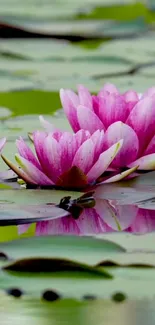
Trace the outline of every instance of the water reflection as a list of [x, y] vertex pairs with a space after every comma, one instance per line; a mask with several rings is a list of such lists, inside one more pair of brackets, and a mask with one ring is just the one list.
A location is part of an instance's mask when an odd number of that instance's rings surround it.
[[[147, 183], [144, 175], [143, 179], [146, 182], [126, 182], [114, 184], [109, 184], [102, 186], [98, 186], [93, 194], [87, 200], [86, 194], [80, 197], [80, 193], [69, 192], [65, 191], [43, 190], [27, 190], [19, 191], [14, 188], [14, 182], [12, 186], [13, 189], [5, 192], [1, 191], [0, 217], [0, 221], [5, 220], [7, 215], [8, 220], [15, 219], [24, 219], [25, 223], [31, 218], [36, 221], [41, 218], [50, 219], [45, 221], [40, 221], [36, 223], [36, 230], [35, 234], [38, 236], [47, 234], [52, 235], [56, 234], [77, 235], [95, 235], [110, 232], [117, 232], [121, 231], [139, 234], [155, 231], [155, 196], [154, 173]], [[82, 202], [83, 210], [79, 217], [77, 213], [73, 215], [67, 215], [66, 210], [62, 210], [54, 209], [55, 204], [58, 204], [63, 197], [71, 197], [72, 202], [78, 198], [78, 204]], [[24, 233], [29, 229], [29, 224], [21, 224], [18, 228], [19, 234]], [[95, 197], [95, 205], [93, 208], [92, 197]], [[66, 209], [62, 205], [61, 208]], [[20, 222], [15, 224], [20, 224]]]
[[[141, 208], [137, 205], [130, 204], [126, 204], [122, 205], [118, 204], [116, 200], [96, 199], [96, 204], [94, 208], [85, 208], [77, 220], [72, 216], [68, 216], [55, 219], [48, 221], [36, 222], [36, 236], [45, 235], [63, 234], [70, 235], [90, 235], [101, 234], [109, 232], [115, 232], [122, 231], [136, 233], [140, 234], [148, 232], [151, 232], [155, 230], [155, 210]], [[29, 225], [22, 225], [18, 227], [20, 233], [24, 232], [28, 229]]]

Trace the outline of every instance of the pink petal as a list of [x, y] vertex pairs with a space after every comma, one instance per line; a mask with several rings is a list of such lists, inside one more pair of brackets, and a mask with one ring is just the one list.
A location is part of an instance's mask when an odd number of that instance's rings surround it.
[[103, 124], [96, 114], [90, 109], [87, 107], [81, 106], [81, 105], [77, 107], [77, 115], [80, 128], [86, 130], [90, 130], [88, 131], [92, 134], [97, 130], [103, 130], [104, 128]]
[[94, 163], [98, 160], [100, 153], [104, 152], [103, 151], [104, 143], [105, 142], [104, 137], [104, 131], [97, 130], [97, 131], [92, 134], [91, 139], [93, 141], [94, 147]]
[[94, 181], [104, 173], [107, 169], [119, 151], [122, 145], [123, 141], [122, 140], [112, 146], [101, 154], [100, 155], [98, 160], [97, 161], [88, 173], [87, 176], [88, 180], [90, 183]]
[[123, 139], [123, 144], [121, 150], [113, 161], [112, 164], [113, 167], [126, 167], [126, 166], [137, 158], [137, 156], [139, 148], [139, 143], [138, 138], [135, 132], [132, 128], [125, 124], [119, 121], [120, 122], [116, 122], [109, 126], [105, 134], [104, 140], [105, 142], [105, 148], [108, 148], [115, 143], [122, 139]]
[[101, 96], [103, 96], [107, 93], [112, 94], [119, 95], [119, 91], [115, 85], [110, 83], [106, 83], [102, 89], [100, 91], [98, 95]]
[[36, 234], [37, 236], [44, 235], [51, 235], [68, 234], [79, 235], [80, 233], [80, 231], [77, 225], [75, 220], [71, 217], [63, 217], [65, 218], [55, 219], [50, 221], [38, 222], [36, 226]]
[[60, 147], [61, 157], [61, 165], [62, 173], [67, 170], [71, 168], [73, 159], [78, 148], [77, 147], [77, 143], [76, 139], [74, 135], [68, 132], [64, 132], [60, 139], [59, 143]]
[[[56, 176], [54, 172], [53, 174], [53, 168], [51, 171], [51, 162], [49, 165], [49, 161], [47, 164], [47, 153], [49, 158], [49, 155], [47, 146], [47, 144], [45, 148], [45, 145], [47, 134], [44, 132], [37, 131], [33, 133], [34, 144], [36, 152], [42, 168], [45, 173], [45, 174], [49, 175], [49, 174], [53, 176], [54, 175]], [[48, 136], [51, 140], [52, 138], [51, 143], [52, 143], [56, 141], [55, 139], [60, 139], [62, 135], [62, 132], [56, 132], [58, 131], [51, 133], [48, 134]], [[52, 178], [51, 178], [52, 180], [54, 179]]]
[[66, 115], [71, 125], [74, 132], [77, 132], [80, 128], [77, 117], [77, 113], [76, 109], [79, 104], [79, 99], [77, 95], [72, 91], [71, 90], [67, 90], [61, 89], [60, 92], [60, 97], [62, 105], [64, 109]]
[[16, 153], [15, 157], [19, 165], [28, 176], [28, 177], [32, 178], [33, 181], [39, 185], [53, 185], [53, 182], [42, 172], [34, 165], [30, 162], [24, 158], [17, 154]]
[[99, 98], [97, 96], [93, 95], [92, 96], [92, 100], [93, 110], [96, 115], [98, 115], [99, 109]]
[[99, 97], [99, 111], [98, 115], [101, 120], [106, 128], [108, 128], [108, 126], [117, 121], [120, 121], [125, 122], [126, 119], [128, 115], [128, 108], [126, 103], [122, 96], [117, 95], [113, 94], [108, 94], [102, 97]]
[[138, 167], [139, 166], [134, 166], [134, 167], [127, 170], [114, 176], [113, 176], [102, 182], [99, 184], [111, 183], [115, 182], [120, 181], [125, 178], [129, 176], [131, 174], [135, 172], [136, 169], [137, 171]]
[[80, 103], [80, 105], [88, 107], [88, 108], [92, 109], [92, 97], [88, 89], [82, 85], [79, 85], [78, 88], [78, 92]]
[[107, 231], [107, 226], [105, 223], [96, 212], [96, 209], [94, 208], [87, 208], [85, 209], [84, 209], [80, 216], [76, 221], [77, 225], [80, 230], [80, 234], [85, 235], [91, 235], [96, 234], [103, 233]]
[[131, 163], [128, 167], [130, 168], [134, 166], [138, 166], [138, 170], [155, 170], [155, 152], [154, 154], [150, 154], [142, 157]]
[[155, 134], [149, 143], [144, 153], [144, 155], [148, 155], [154, 153], [155, 153]]
[[24, 233], [29, 229], [30, 225], [31, 224], [22, 224], [18, 226], [18, 234], [20, 235]]
[[1, 138], [0, 141], [0, 152], [1, 152], [6, 142], [6, 138]]
[[155, 115], [155, 99], [147, 97], [138, 102], [131, 112], [126, 122], [126, 123], [134, 129], [138, 137], [139, 141], [139, 156], [141, 156], [151, 139], [154, 135]]
[[47, 136], [48, 135], [44, 132], [37, 131], [33, 133], [33, 140], [36, 153], [41, 165], [44, 164], [44, 160], [43, 153], [44, 142]]
[[36, 225], [36, 230], [35, 232], [36, 236], [47, 235], [48, 233], [48, 227], [50, 222], [53, 222], [53, 220], [51, 221], [45, 221], [37, 222]]
[[128, 112], [128, 114], [130, 113], [133, 108], [137, 103], [139, 100], [138, 94], [134, 91], [130, 90], [123, 94], [123, 98], [125, 99], [126, 104], [126, 108]]
[[105, 213], [109, 215], [109, 210], [106, 209], [106, 204], [104, 203], [108, 201], [102, 200], [96, 200], [96, 204], [94, 209], [91, 210], [95, 210], [96, 216], [94, 213], [94, 217], [96, 220], [96, 232], [94, 233], [105, 233], [113, 230], [108, 224], [106, 221], [106, 218]]
[[82, 143], [91, 137], [91, 135], [89, 131], [88, 130], [84, 130], [83, 129], [79, 130], [76, 134], [75, 132], [74, 136], [76, 140], [77, 146], [77, 150], [81, 145]]
[[[43, 156], [45, 160], [46, 168], [46, 173], [51, 180], [55, 183], [62, 172], [61, 163], [61, 147], [59, 143], [49, 134], [46, 138], [44, 142], [43, 151]], [[45, 164], [44, 166], [44, 171], [45, 169]]]
[[72, 165], [73, 166], [79, 167], [84, 173], [87, 173], [90, 169], [92, 166], [94, 158], [94, 148], [93, 141], [90, 139], [89, 139], [85, 141], [77, 151], [75, 155], [73, 160]]
[[111, 203], [106, 200], [96, 200], [96, 204], [95, 208], [97, 212], [104, 220], [105, 223], [114, 230], [120, 231], [125, 229], [131, 225], [137, 214], [138, 208], [134, 206], [128, 205], [115, 205], [109, 204]]
[[140, 234], [144, 233], [153, 232], [155, 229], [155, 211], [151, 210], [139, 209], [137, 215], [135, 219], [131, 224], [127, 231], [134, 233], [140, 233]]
[[123, 96], [124, 98], [127, 103], [131, 102], [134, 103], [138, 101], [139, 99], [137, 92], [133, 91], [134, 90], [130, 90], [126, 92], [123, 94]]
[[48, 134], [49, 135], [59, 142], [61, 138], [64, 133], [63, 131], [57, 130], [53, 132]]
[[21, 156], [29, 161], [33, 164], [39, 169], [41, 170], [41, 167], [37, 159], [32, 151], [25, 142], [22, 138], [21, 136], [19, 140], [16, 140], [16, 144], [18, 149], [18, 151], [20, 155]]
[[68, 170], [72, 165], [73, 159], [77, 151], [83, 143], [84, 142], [91, 137], [89, 131], [81, 130], [80, 129], [77, 133], [73, 134], [72, 134], [68, 132], [63, 132], [62, 136], [61, 136], [59, 141], [61, 154], [61, 163], [62, 173]]

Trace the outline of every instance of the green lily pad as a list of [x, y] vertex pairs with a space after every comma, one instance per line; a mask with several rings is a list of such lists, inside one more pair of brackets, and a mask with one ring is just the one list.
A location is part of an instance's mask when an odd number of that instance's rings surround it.
[[[145, 297], [153, 299], [155, 292], [154, 286], [151, 285], [155, 278], [155, 274], [154, 270], [155, 264], [154, 254], [138, 253], [129, 251], [125, 252], [123, 248], [114, 243], [103, 240], [100, 241], [92, 238], [85, 238], [56, 236], [50, 237], [23, 239], [19, 241], [1, 244], [1, 251], [9, 257], [18, 259], [14, 264], [9, 264], [6, 260], [2, 265], [2, 269], [0, 273], [0, 288], [7, 290], [11, 288], [19, 288], [27, 294], [37, 297], [46, 289], [50, 289], [59, 294], [63, 297], [81, 299], [84, 295], [97, 296], [98, 298], [111, 299], [117, 292], [121, 292], [129, 299], [141, 299]], [[42, 255], [45, 260], [45, 264], [38, 264], [38, 272], [32, 267], [36, 257], [38, 262]], [[113, 279], [109, 280], [104, 277], [104, 271], [113, 275]], [[110, 261], [118, 264], [115, 266], [111, 266], [105, 261]], [[94, 266], [94, 275], [92, 269], [86, 266], [86, 264]], [[78, 263], [85, 263], [85, 271], [81, 264], [75, 264]], [[52, 258], [48, 264], [46, 258]], [[59, 267], [62, 262], [63, 268]], [[139, 267], [135, 267], [134, 264], [139, 265]], [[52, 272], [49, 270], [52, 266]], [[74, 262], [67, 262], [69, 260]], [[29, 258], [24, 260], [23, 258]], [[96, 272], [97, 270], [102, 272]]]
[[37, 297], [45, 290], [50, 289], [66, 298], [73, 298], [80, 299], [87, 294], [96, 296], [100, 299], [109, 299], [117, 292], [121, 292], [130, 299], [136, 299], [138, 300], [147, 297], [147, 299], [153, 299], [155, 292], [154, 286], [152, 284], [155, 278], [155, 273], [153, 268], [145, 268], [117, 267], [106, 267], [103, 270], [109, 271], [113, 275], [114, 279], [106, 279], [102, 276], [91, 275], [91, 273], [87, 274], [83, 272], [58, 272], [42, 275], [38, 273], [33, 274], [20, 272], [11, 272], [1, 271], [0, 276], [0, 288], [5, 290], [13, 287], [18, 288], [28, 294]]
[[116, 253], [123, 252], [124, 248], [112, 242], [90, 238], [67, 236], [50, 236], [44, 237], [37, 237], [25, 239], [20, 239], [20, 246], [18, 240], [13, 242], [7, 243], [1, 243], [1, 251], [13, 258], [34, 257], [42, 256], [45, 257], [55, 257], [71, 259], [83, 263], [93, 264], [97, 264], [102, 259], [105, 254], [108, 255], [111, 253]]
[[[23, 80], [27, 82], [31, 82], [33, 88], [40, 89], [49, 89], [49, 82], [50, 84], [50, 90], [57, 90], [54, 85], [55, 84], [55, 80], [60, 82], [59, 84], [59, 88], [66, 88], [65, 82], [62, 83], [61, 79], [70, 78], [72, 79], [73, 77], [78, 80], [81, 78], [90, 78], [90, 79], [99, 74], [105, 74], [127, 73], [131, 66], [128, 62], [124, 62], [124, 60], [121, 62], [111, 60], [110, 65], [106, 57], [105, 61], [103, 56], [100, 60], [92, 60], [92, 62], [89, 62], [86, 56], [85, 60], [75, 62], [71, 60], [61, 61], [46, 61], [42, 62], [36, 61], [32, 61], [24, 60], [26, 61], [17, 60], [13, 60], [1, 59], [0, 64], [0, 70], [6, 71], [7, 79], [9, 74], [11, 79], [15, 78], [15, 80]], [[71, 82], [69, 87], [72, 88]]]
[[29, 80], [28, 80], [25, 78], [13, 76], [12, 75], [8, 73], [8, 74], [4, 76], [5, 75], [0, 76], [0, 85], [1, 83], [0, 91], [7, 91], [24, 90], [22, 91], [27, 90], [35, 88], [33, 81]]
[[[129, 251], [131, 254], [133, 251], [134, 255], [136, 252], [145, 253], [151, 253], [153, 259], [154, 249], [154, 233], [151, 233], [140, 236], [125, 233], [121, 232], [122, 233], [116, 233], [97, 235], [97, 238], [103, 239], [107, 239], [125, 247], [127, 251]], [[147, 260], [147, 255], [146, 258]]]
[[51, 113], [59, 108], [60, 108], [60, 102], [58, 94], [59, 93], [33, 90], [32, 91], [28, 91], [6, 92], [0, 92], [0, 105], [3, 106], [7, 107], [12, 110], [12, 112], [16, 115], [22, 115], [31, 113], [36, 114], [34, 113], [40, 114], [44, 113], [47, 114]]
[[0, 53], [2, 53], [4, 57], [10, 54], [10, 58], [11, 60], [11, 55], [13, 56], [17, 56], [23, 60], [23, 58], [30, 60], [36, 60], [40, 61], [51, 60], [60, 60], [64, 61], [66, 59], [71, 59], [80, 55], [84, 55], [85, 51], [75, 46], [66, 41], [62, 40], [49, 40], [51, 41], [45, 39], [41, 40], [42, 39], [36, 40], [38, 39], [28, 39], [12, 40], [8, 39], [10, 40], [2, 40], [1, 45]]
[[25, 189], [15, 190], [11, 189], [13, 190], [3, 190], [1, 192], [0, 199], [0, 203], [15, 204], [27, 205], [27, 204], [31, 205], [38, 204], [55, 203], [57, 204], [59, 203], [61, 198], [65, 196], [70, 196], [74, 199], [78, 198], [81, 194], [80, 192], [65, 191], [45, 190], [30, 190]]
[[[154, 84], [154, 79], [152, 78], [148, 78], [144, 76], [138, 74], [132, 75], [122, 75], [122, 76], [118, 74], [118, 76], [109, 76], [108, 79], [109, 82], [114, 84], [117, 85], [117, 86], [121, 92], [124, 92], [130, 89], [132, 89], [140, 93], [144, 92]], [[100, 84], [102, 85], [107, 82], [107, 76], [102, 76], [102, 78], [100, 78]]]
[[116, 57], [128, 60], [134, 64], [148, 63], [149, 62], [154, 61], [154, 56], [155, 52], [153, 47], [152, 44], [154, 38], [154, 34], [151, 32], [149, 32], [146, 37], [144, 34], [142, 37], [138, 38], [138, 42], [137, 43], [137, 38], [132, 39], [114, 40], [102, 44], [95, 50], [94, 55], [96, 52], [96, 56], [98, 54], [105, 56], [106, 54], [109, 58], [113, 53]]
[[95, 8], [91, 11], [83, 15], [82, 14], [82, 18], [87, 19], [112, 19], [122, 21], [126, 20], [130, 20], [135, 19], [141, 17], [149, 18], [149, 10], [145, 6], [143, 3], [129, 3], [125, 5], [125, 2], [124, 5], [120, 5], [108, 6], [103, 7], [99, 6]]

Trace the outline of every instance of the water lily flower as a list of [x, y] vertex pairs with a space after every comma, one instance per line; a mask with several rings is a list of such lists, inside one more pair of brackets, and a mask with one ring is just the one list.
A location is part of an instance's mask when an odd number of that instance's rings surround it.
[[[91, 135], [89, 131], [81, 130], [74, 134], [67, 132], [57, 132], [49, 133], [37, 131], [33, 133], [33, 141], [36, 154], [34, 153], [22, 138], [16, 141], [17, 147], [19, 153], [14, 156], [19, 166], [19, 168], [2, 155], [2, 157], [8, 166], [27, 184], [42, 186], [51, 186], [72, 189], [70, 188], [78, 189], [82, 189], [95, 184], [103, 180], [100, 176], [105, 174], [106, 171], [109, 166], [118, 153], [122, 145], [123, 141], [121, 140], [112, 145], [108, 149], [104, 150], [104, 132], [99, 130], [98, 130]], [[106, 178], [106, 182], [118, 180], [133, 172], [133, 167], [131, 169], [115, 176], [111, 179]]]
[[[122, 170], [127, 167], [130, 168], [137, 165], [139, 170], [155, 170], [155, 87], [150, 88], [143, 94], [139, 94], [132, 90], [122, 93], [112, 84], [105, 84], [96, 96], [95, 95], [91, 95], [87, 88], [81, 85], [78, 88], [78, 95], [71, 90], [60, 89], [60, 99], [66, 115], [74, 133], [81, 129], [88, 130], [92, 134], [97, 130], [104, 130], [105, 136], [104, 149], [106, 149], [121, 139], [123, 139], [123, 145], [119, 153], [113, 161], [110, 167]], [[45, 126], [47, 127], [47, 122]]]

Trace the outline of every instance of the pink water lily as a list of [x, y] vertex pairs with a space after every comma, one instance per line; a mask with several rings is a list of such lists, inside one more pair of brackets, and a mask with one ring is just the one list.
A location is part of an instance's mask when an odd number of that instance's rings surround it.
[[[43, 186], [56, 186], [66, 188], [82, 189], [99, 182], [103, 181], [102, 177], [111, 163], [118, 153], [121, 147], [123, 142], [122, 140], [118, 141], [107, 149], [104, 149], [105, 144], [103, 131], [98, 130], [91, 135], [88, 131], [80, 130], [74, 134], [67, 132], [53, 132], [49, 133], [37, 131], [33, 133], [33, 141], [36, 154], [35, 155], [23, 139], [21, 138], [16, 142], [19, 153], [15, 155], [16, 160], [20, 168], [13, 164], [6, 158], [2, 156], [7, 165], [23, 180], [28, 184]], [[109, 182], [121, 179], [128, 173], [132, 173], [134, 168], [129, 169], [129, 171], [116, 175], [111, 179], [107, 177], [105, 182]]]
[[87, 88], [81, 85], [78, 88], [78, 95], [71, 90], [60, 89], [60, 99], [66, 115], [74, 133], [81, 129], [88, 130], [91, 134], [98, 130], [104, 130], [105, 136], [104, 149], [106, 149], [121, 139], [124, 140], [123, 145], [119, 153], [113, 161], [110, 167], [117, 169], [130, 168], [137, 165], [139, 170], [155, 170], [155, 87], [150, 88], [143, 94], [139, 94], [135, 91], [131, 90], [121, 94], [114, 84], [105, 84], [105, 86], [101, 89], [97, 95], [91, 95]]

